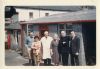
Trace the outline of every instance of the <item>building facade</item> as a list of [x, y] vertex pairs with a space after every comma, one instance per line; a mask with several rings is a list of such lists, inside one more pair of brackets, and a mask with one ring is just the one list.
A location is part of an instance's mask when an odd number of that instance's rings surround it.
[[21, 28], [18, 20], [18, 14], [15, 9], [14, 7], [5, 7], [5, 48], [8, 49], [14, 49], [15, 50], [21, 47], [21, 34], [20, 36], [21, 32]]
[[24, 21], [35, 20], [35, 19], [48, 16], [61, 13], [65, 13], [67, 11], [58, 11], [48, 10], [34, 9], [29, 9], [17, 8], [15, 7], [17, 13], [19, 13], [18, 16], [18, 20], [20, 21]]
[[[49, 31], [49, 34], [52, 38], [55, 33], [57, 33], [60, 37], [60, 31], [64, 30], [65, 32], [66, 30], [67, 36], [70, 36], [70, 31], [73, 30], [77, 32], [77, 34], [80, 38], [80, 53], [79, 55], [80, 65], [85, 65], [89, 62], [90, 62], [94, 61], [93, 62], [95, 65], [95, 61], [92, 60], [96, 59], [93, 57], [97, 57], [95, 56], [96, 52], [95, 49], [93, 53], [95, 53], [94, 55], [90, 55], [88, 58], [89, 52], [88, 54], [87, 48], [91, 50], [90, 51], [94, 49], [92, 47], [91, 49], [89, 48], [92, 41], [93, 45], [94, 43], [93, 47], [95, 47], [95, 43], [96, 39], [95, 41], [96, 35], [95, 37], [96, 27], [95, 29], [96, 23], [96, 10], [94, 9], [90, 10], [84, 9], [86, 10], [83, 10], [75, 12], [68, 12], [59, 14], [53, 15], [46, 17], [44, 17], [34, 20], [23, 22], [20, 23], [22, 28], [21, 30], [22, 36], [22, 40], [24, 43], [25, 38], [28, 34], [29, 31], [30, 33], [30, 31], [34, 33], [34, 36], [38, 34], [41, 38], [43, 35], [44, 31], [47, 31], [45, 30]], [[87, 39], [86, 40], [87, 36], [90, 40], [90, 38], [94, 38], [89, 41], [86, 41]], [[88, 36], [91, 34], [88, 32], [92, 32], [90, 33], [95, 35]], [[24, 47], [24, 45], [22, 42], [22, 46]], [[91, 59], [90, 61], [87, 59]], [[89, 30], [94, 29], [91, 31]], [[93, 58], [91, 58], [92, 56]], [[86, 31], [87, 30], [89, 31]]]

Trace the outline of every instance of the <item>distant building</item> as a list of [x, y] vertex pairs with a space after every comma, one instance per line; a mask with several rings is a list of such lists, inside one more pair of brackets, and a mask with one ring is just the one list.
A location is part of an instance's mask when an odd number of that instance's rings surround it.
[[35, 20], [35, 19], [47, 16], [53, 15], [54, 14], [65, 13], [67, 11], [58, 11], [48, 10], [34, 9], [30, 9], [16, 8], [15, 6], [16, 12], [20, 13], [18, 15], [19, 21], [24, 21]]
[[15, 49], [16, 51], [17, 48], [21, 48], [21, 36], [20, 35], [21, 29], [20, 25], [18, 21], [18, 13], [17, 13], [15, 8], [11, 6], [12, 7], [5, 7], [5, 11], [6, 9], [5, 14], [5, 38], [6, 42], [5, 40], [6, 46], [5, 45], [6, 49]]

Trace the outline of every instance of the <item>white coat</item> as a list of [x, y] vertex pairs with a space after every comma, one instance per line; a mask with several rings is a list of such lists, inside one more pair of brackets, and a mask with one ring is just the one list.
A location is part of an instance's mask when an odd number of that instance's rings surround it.
[[51, 60], [50, 48], [51, 44], [51, 43], [53, 39], [53, 38], [49, 36], [46, 38], [47, 37], [42, 37], [41, 40], [42, 45], [43, 49], [43, 59], [45, 59], [50, 58]]

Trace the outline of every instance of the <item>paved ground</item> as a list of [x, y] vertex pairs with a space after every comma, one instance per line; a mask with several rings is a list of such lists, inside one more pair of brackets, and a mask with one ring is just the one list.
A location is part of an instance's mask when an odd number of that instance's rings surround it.
[[5, 53], [5, 65], [10, 66], [21, 66], [28, 65], [28, 59], [26, 59], [16, 52], [17, 51], [11, 50], [6, 50]]
[[[5, 65], [10, 66], [33, 66], [27, 62], [29, 62], [28, 59], [27, 59], [22, 56], [17, 52], [13, 50], [5, 50]], [[42, 66], [43, 66], [43, 62], [39, 65]], [[52, 65], [51, 64], [51, 66], [52, 66]]]
[[[28, 63], [28, 59], [27, 59], [22, 56], [17, 52], [13, 50], [5, 50], [5, 65], [10, 66], [33, 66]], [[40, 65], [41, 66], [45, 66], [43, 64], [43, 60]], [[53, 65], [54, 64], [50, 65], [53, 66]], [[63, 66], [61, 65], [60, 65], [58, 66]], [[70, 66], [70, 63], [69, 64]]]

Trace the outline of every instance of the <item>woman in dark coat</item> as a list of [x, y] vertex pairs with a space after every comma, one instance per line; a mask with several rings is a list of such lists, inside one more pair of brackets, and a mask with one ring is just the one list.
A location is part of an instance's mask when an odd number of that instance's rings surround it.
[[55, 66], [56, 64], [58, 67], [59, 63], [59, 59], [58, 48], [59, 38], [57, 34], [54, 34], [53, 40], [51, 44], [51, 48], [52, 56], [52, 60]]

